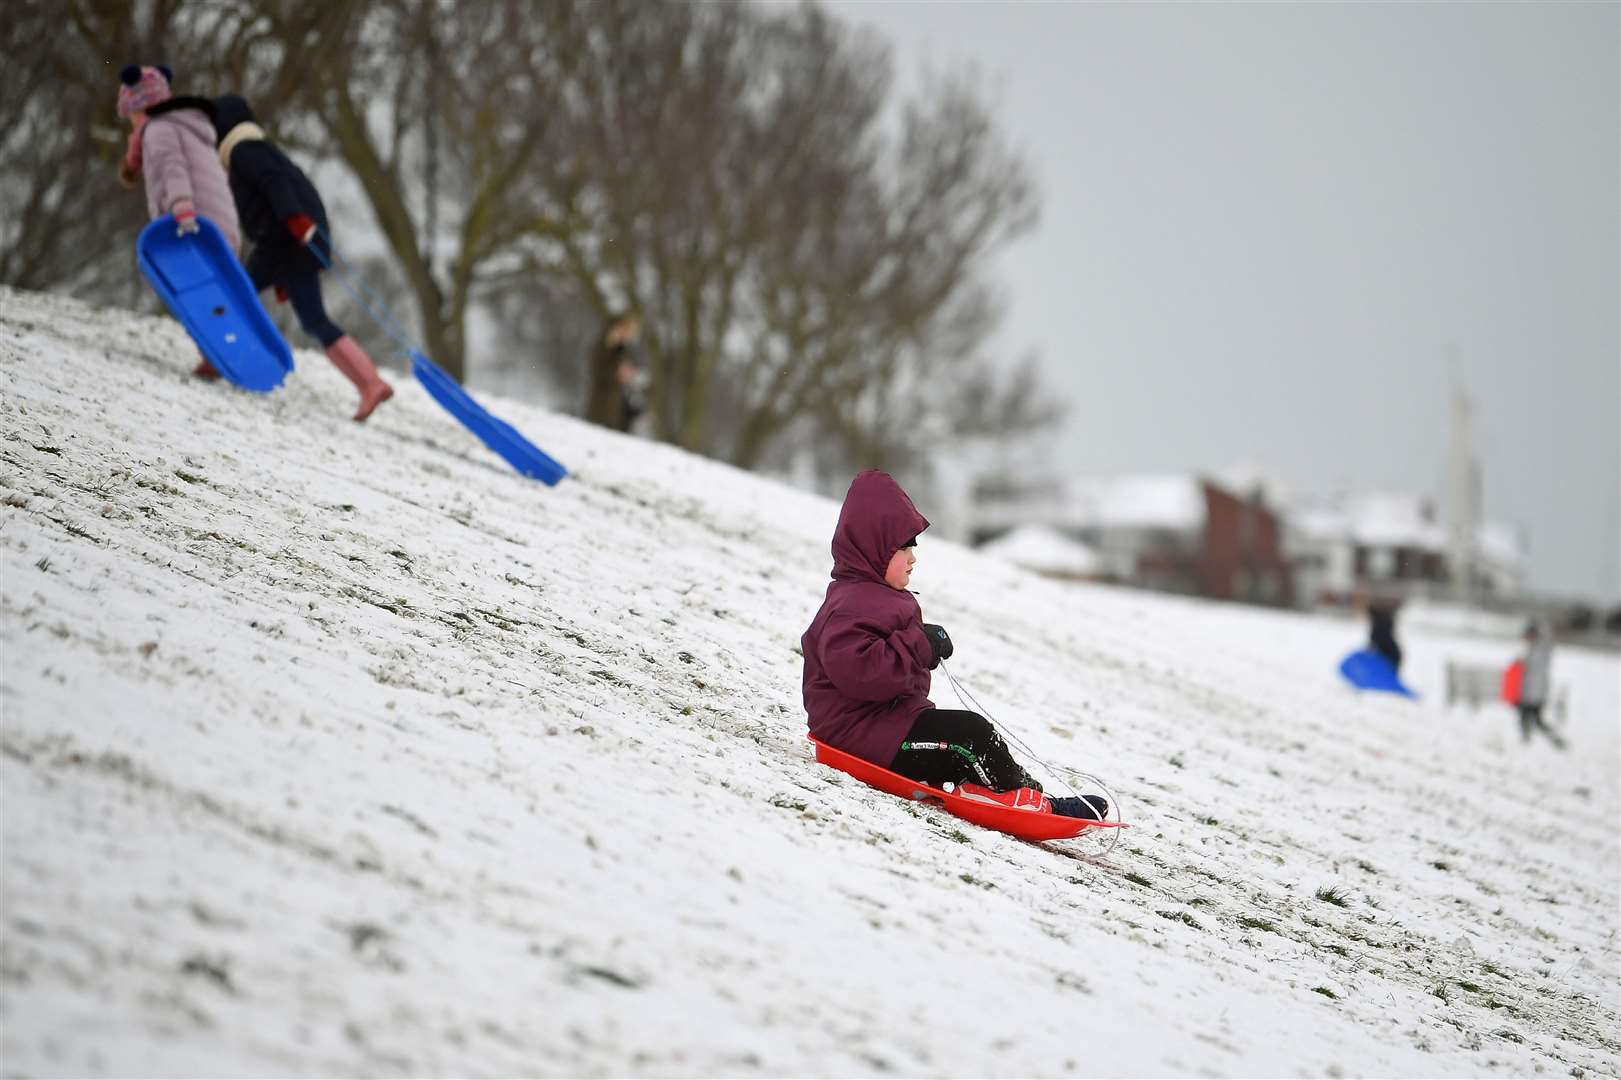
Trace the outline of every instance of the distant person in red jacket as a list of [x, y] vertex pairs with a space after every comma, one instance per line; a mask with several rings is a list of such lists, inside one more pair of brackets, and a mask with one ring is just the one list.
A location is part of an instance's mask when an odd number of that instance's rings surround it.
[[1533, 620], [1525, 626], [1523, 636], [1526, 646], [1526, 653], [1521, 662], [1523, 666], [1518, 697], [1515, 704], [1518, 709], [1523, 742], [1530, 743], [1534, 732], [1540, 731], [1558, 748], [1565, 749], [1564, 739], [1543, 719], [1542, 712], [1550, 696], [1552, 641], [1552, 633]]
[[832, 542], [833, 577], [819, 612], [801, 639], [804, 660], [803, 695], [811, 735], [819, 741], [932, 786], [956, 785], [966, 797], [1101, 821], [1107, 808], [1102, 798], [1050, 798], [1014, 758], [990, 722], [975, 712], [937, 709], [928, 698], [932, 670], [953, 654], [952, 641], [941, 626], [922, 623], [920, 605], [907, 587], [915, 562], [916, 537], [930, 526], [900, 485], [885, 472], [867, 471], [856, 475], [846, 495]]

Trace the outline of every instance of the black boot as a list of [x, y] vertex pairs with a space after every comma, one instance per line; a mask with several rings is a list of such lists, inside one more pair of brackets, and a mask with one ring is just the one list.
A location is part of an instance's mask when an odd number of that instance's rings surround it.
[[1108, 808], [1107, 800], [1100, 796], [1081, 796], [1077, 797], [1050, 797], [1053, 814], [1080, 819], [1102, 821], [1106, 819]]

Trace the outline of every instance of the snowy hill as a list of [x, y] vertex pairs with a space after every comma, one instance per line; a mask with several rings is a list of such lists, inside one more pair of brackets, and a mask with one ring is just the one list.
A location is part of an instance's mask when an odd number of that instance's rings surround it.
[[1501, 644], [1408, 634], [1417, 703], [1353, 695], [1332, 673], [1359, 625], [1049, 582], [925, 535], [914, 581], [927, 615], [952, 631], [955, 675], [1042, 755], [1110, 778], [1134, 827], [1106, 858], [1084, 843], [1031, 846], [871, 790], [811, 762], [799, 701], [798, 637], [822, 596], [836, 505], [683, 453], [505, 401], [490, 404], [576, 471], [555, 490], [519, 478], [454, 425], [410, 382], [364, 427], [348, 422], [350, 390], [315, 352], [268, 398], [188, 379], [195, 352], [174, 323], [0, 289], [0, 770], [4, 848], [0, 1068], [6, 1075], [775, 1075], [794, 1074], [1611, 1075], [1621, 1072], [1616, 658], [1564, 650], [1555, 677], [1572, 685], [1571, 754], [1519, 742], [1506, 711], [1449, 712], [1436, 705], [1444, 660], [1507, 661]]

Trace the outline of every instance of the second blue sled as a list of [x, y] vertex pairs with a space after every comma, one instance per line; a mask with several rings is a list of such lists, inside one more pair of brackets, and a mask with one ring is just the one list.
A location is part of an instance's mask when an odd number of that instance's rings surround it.
[[567, 470], [556, 460], [536, 446], [509, 424], [490, 413], [445, 372], [419, 351], [412, 348], [409, 353], [415, 378], [438, 403], [497, 454], [522, 474], [553, 486], [567, 475]]

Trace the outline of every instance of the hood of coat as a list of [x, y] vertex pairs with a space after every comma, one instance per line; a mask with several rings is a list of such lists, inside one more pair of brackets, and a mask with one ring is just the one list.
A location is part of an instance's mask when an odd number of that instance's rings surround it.
[[909, 496], [889, 474], [869, 469], [857, 475], [846, 494], [832, 542], [834, 580], [884, 582], [886, 569], [895, 552], [929, 527], [929, 522], [918, 512]]
[[237, 125], [247, 123], [251, 124], [256, 123], [256, 118], [251, 107], [243, 97], [232, 92], [216, 98], [213, 102], [212, 117], [217, 141], [222, 141]]
[[166, 99], [145, 111], [148, 119], [182, 110], [198, 110], [212, 121], [215, 109], [214, 103], [210, 99], [194, 96], [175, 96]]

